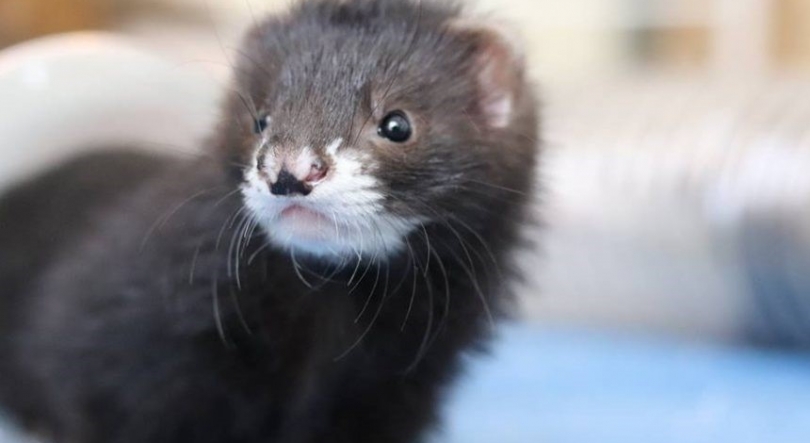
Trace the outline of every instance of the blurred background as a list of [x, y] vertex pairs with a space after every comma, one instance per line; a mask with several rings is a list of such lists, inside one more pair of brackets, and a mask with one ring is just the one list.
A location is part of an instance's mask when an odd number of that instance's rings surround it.
[[[545, 98], [545, 151], [542, 216], [545, 221], [541, 250], [528, 252], [521, 261], [529, 270], [529, 280], [520, 287], [526, 317], [543, 323], [647, 333], [692, 340], [794, 347], [810, 345], [810, 160], [810, 0], [478, 0], [473, 8], [487, 20], [492, 17], [512, 23], [524, 34], [532, 72]], [[264, 13], [285, 7], [289, 0], [0, 0], [0, 48], [49, 34], [81, 30], [106, 30], [127, 38], [133, 48], [168, 59], [177, 73], [195, 72], [221, 88], [227, 85], [230, 59], [244, 29]], [[139, 141], [156, 145], [160, 139], [192, 149], [215, 114], [215, 98], [210, 91], [187, 93], [196, 110], [194, 123], [184, 126], [170, 115], [159, 117], [161, 96], [146, 81], [136, 95], [153, 95], [152, 126], [138, 129]], [[41, 164], [33, 150], [3, 150], [4, 171], [6, 182]], [[91, 74], [96, 96], [102, 95], [109, 63]], [[113, 118], [100, 128], [110, 138], [128, 128]], [[61, 140], [43, 139], [52, 152]], [[18, 107], [3, 104], [5, 112], [21, 113]], [[119, 120], [142, 121], [113, 112]]]
[[[692, 72], [738, 75], [753, 75], [777, 71], [800, 72], [810, 69], [810, 4], [805, 0], [573, 0], [562, 2], [551, 0], [478, 0], [469, 3], [483, 13], [492, 13], [521, 27], [531, 54], [544, 80], [575, 81], [636, 70]], [[213, 54], [206, 53], [215, 38], [214, 26], [226, 44], [231, 42], [255, 16], [285, 7], [291, 0], [1, 0], [0, 5], [0, 44], [6, 45], [47, 34], [84, 29], [108, 29], [139, 37], [167, 51], [178, 51], [177, 56], [186, 58], [198, 52], [209, 57], [221, 56], [215, 45]]]
[[[504, 364], [463, 393], [453, 410], [468, 433], [456, 442], [535, 442], [493, 418], [508, 415], [507, 424], [523, 418], [547, 441], [800, 442], [810, 431], [810, 369], [805, 354], [810, 345], [810, 0], [477, 0], [472, 7], [486, 20], [506, 21], [523, 34], [531, 70], [544, 99], [543, 183], [536, 208], [545, 226], [529, 230], [541, 246], [519, 256], [528, 278], [518, 285], [524, 318], [547, 331], [585, 331], [586, 339], [563, 332], [540, 335], [513, 333], [510, 346], [498, 354]], [[264, 14], [288, 6], [289, 0], [0, 0], [0, 79], [0, 187], [88, 146], [126, 142], [153, 149], [193, 154], [212, 124], [241, 33]], [[625, 347], [601, 338], [613, 336], [668, 343], [670, 347]], [[662, 432], [668, 435], [638, 440], [639, 431]], [[104, 31], [112, 34], [85, 33], [41, 39], [71, 31]]]

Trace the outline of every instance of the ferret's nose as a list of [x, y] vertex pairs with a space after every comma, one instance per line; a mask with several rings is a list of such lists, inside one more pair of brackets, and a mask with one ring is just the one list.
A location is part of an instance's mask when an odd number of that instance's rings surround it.
[[270, 190], [273, 195], [285, 196], [292, 195], [307, 195], [311, 192], [312, 188], [289, 172], [285, 167], [278, 173], [277, 180], [270, 185]]
[[284, 196], [300, 195], [305, 196], [309, 195], [312, 191], [314, 185], [321, 181], [326, 175], [327, 171], [327, 167], [319, 162], [312, 165], [310, 171], [303, 180], [298, 178], [285, 167], [279, 171], [276, 181], [270, 185], [270, 190], [273, 195]]

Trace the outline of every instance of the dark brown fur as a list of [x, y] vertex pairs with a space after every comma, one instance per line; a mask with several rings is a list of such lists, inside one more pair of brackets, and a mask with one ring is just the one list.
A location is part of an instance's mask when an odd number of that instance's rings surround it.
[[[484, 93], [474, 73], [489, 35], [450, 28], [458, 8], [426, 2], [387, 0], [309, 1], [256, 27], [247, 37], [220, 123], [207, 154], [195, 161], [152, 159], [131, 154], [102, 154], [79, 160], [13, 190], [0, 203], [0, 309], [0, 399], [29, 426], [63, 443], [273, 442], [278, 443], [413, 443], [436, 421], [438, 401], [459, 368], [462, 352], [478, 347], [508, 305], [506, 281], [532, 189], [537, 125], [533, 94], [520, 75], [510, 85], [518, 98], [514, 120], [507, 128], [489, 128], [480, 104]], [[391, 214], [419, 214], [431, 220], [408, 237], [409, 248], [384, 259], [364, 258], [340, 265], [315, 259], [303, 260], [297, 268], [286, 251], [264, 246], [262, 233], [243, 224], [244, 207], [238, 190], [255, 141], [254, 118], [260, 113], [270, 113], [279, 131], [273, 135], [294, 144], [324, 142], [338, 134], [357, 141], [358, 149], [372, 150]], [[362, 141], [361, 132], [376, 126], [376, 103], [409, 109], [419, 120], [417, 141], [403, 148]]]

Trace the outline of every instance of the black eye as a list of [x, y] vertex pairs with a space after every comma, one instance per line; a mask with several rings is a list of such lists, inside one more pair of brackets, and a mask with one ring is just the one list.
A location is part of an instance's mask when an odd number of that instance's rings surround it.
[[261, 134], [267, 129], [269, 121], [269, 117], [265, 115], [254, 119], [254, 132], [257, 134]]
[[379, 135], [391, 141], [398, 143], [402, 143], [410, 139], [412, 135], [412, 126], [405, 114], [400, 111], [396, 111], [387, 115], [383, 120], [378, 130]]

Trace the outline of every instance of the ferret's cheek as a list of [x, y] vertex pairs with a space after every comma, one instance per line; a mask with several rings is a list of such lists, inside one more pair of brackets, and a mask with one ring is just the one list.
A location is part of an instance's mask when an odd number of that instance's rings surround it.
[[268, 198], [269, 191], [264, 184], [265, 189], [262, 188], [263, 184], [255, 184], [245, 183], [240, 189], [245, 208], [254, 219], [261, 221], [267, 222], [277, 218], [282, 208], [275, 204], [273, 200]]
[[327, 147], [326, 151], [327, 155], [327, 160], [331, 167], [323, 188], [341, 188], [347, 191], [360, 190], [376, 187], [377, 181], [372, 172], [376, 169], [376, 160], [372, 154], [365, 150], [347, 146], [341, 150], [330, 149], [334, 144]]
[[243, 181], [239, 189], [245, 206], [254, 218], [258, 219], [271, 220], [277, 217], [280, 212], [283, 208], [275, 199], [271, 198], [270, 186], [266, 172], [262, 172], [257, 164], [257, 157], [254, 155], [253, 164], [248, 166], [243, 169]]

